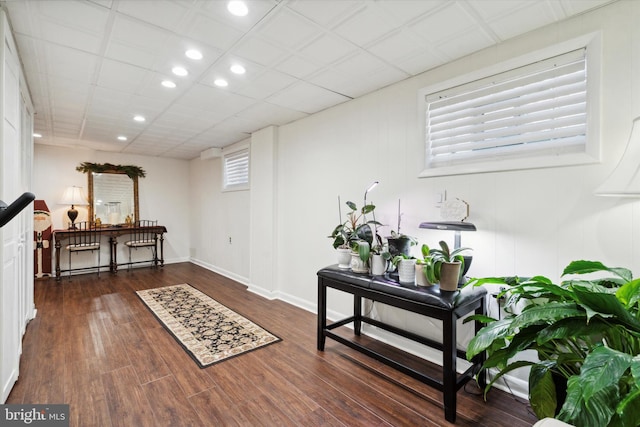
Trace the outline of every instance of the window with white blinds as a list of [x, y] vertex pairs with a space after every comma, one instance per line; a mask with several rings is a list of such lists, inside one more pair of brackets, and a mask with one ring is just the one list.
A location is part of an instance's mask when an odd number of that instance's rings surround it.
[[244, 149], [227, 154], [225, 154], [223, 158], [224, 162], [224, 190], [248, 189], [249, 181], [249, 148]]
[[[589, 92], [592, 87], [589, 83], [587, 48], [583, 47], [563, 54], [540, 60], [490, 76], [429, 93], [423, 93], [425, 106], [426, 156], [426, 176], [468, 173], [536, 167], [560, 166], [566, 156], [566, 164], [586, 163], [589, 161], [576, 161], [575, 155], [582, 155], [594, 149], [587, 150], [590, 113], [589, 103], [593, 101]], [[446, 169], [447, 173], [438, 173], [437, 169]]]

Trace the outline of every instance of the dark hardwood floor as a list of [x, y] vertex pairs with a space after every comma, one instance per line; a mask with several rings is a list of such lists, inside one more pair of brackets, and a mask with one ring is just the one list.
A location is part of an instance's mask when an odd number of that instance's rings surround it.
[[[280, 301], [270, 301], [247, 291], [243, 285], [192, 264], [169, 264], [160, 270], [143, 268], [111, 274], [75, 276], [58, 284], [53, 279], [35, 282], [35, 298], [38, 315], [28, 326], [24, 340], [19, 379], [6, 403], [70, 403], [71, 426], [433, 426], [452, 425], [444, 420], [441, 393], [329, 339], [324, 353], [316, 350], [316, 315]], [[188, 283], [282, 338], [280, 342], [201, 370], [136, 296], [135, 290]], [[491, 390], [486, 403], [473, 383], [458, 392], [457, 426], [531, 426], [536, 420], [524, 402], [498, 390]], [[306, 286], [315, 286], [316, 276], [310, 276]]]

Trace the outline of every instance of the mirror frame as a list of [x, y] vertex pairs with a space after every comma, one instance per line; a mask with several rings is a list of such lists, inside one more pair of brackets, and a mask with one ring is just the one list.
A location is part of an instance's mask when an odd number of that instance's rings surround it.
[[139, 207], [138, 184], [138, 178], [143, 178], [147, 175], [141, 167], [130, 165], [114, 165], [109, 163], [101, 164], [97, 164], [88, 162], [84, 162], [75, 168], [80, 172], [87, 173], [88, 179], [88, 196], [89, 202], [88, 217], [89, 221], [93, 221], [94, 215], [94, 190], [93, 173], [122, 174], [126, 175], [133, 181], [134, 199], [134, 221], [139, 220]]
[[[116, 174], [127, 175], [125, 172], [116, 170], [104, 170], [106, 171], [95, 172], [91, 171], [87, 172], [88, 180], [88, 193], [89, 205], [88, 214], [90, 221], [93, 221], [94, 215], [94, 188], [93, 175], [94, 173], [109, 174]], [[139, 218], [139, 208], [138, 185], [138, 177], [136, 176], [133, 177], [129, 176], [129, 177], [133, 182], [134, 215], [133, 221], [137, 221]]]

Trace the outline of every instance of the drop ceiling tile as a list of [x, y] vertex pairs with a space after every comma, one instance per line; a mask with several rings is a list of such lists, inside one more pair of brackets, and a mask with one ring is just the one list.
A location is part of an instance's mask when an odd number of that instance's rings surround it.
[[269, 17], [267, 22], [263, 24], [257, 34], [257, 36], [265, 38], [278, 45], [293, 49], [305, 44], [315, 38], [321, 35], [322, 30], [313, 23], [298, 14], [287, 9], [283, 9], [279, 14]]
[[412, 75], [417, 75], [444, 64], [447, 60], [446, 56], [434, 50], [422, 49], [424, 50], [417, 51], [403, 58], [400, 58], [395, 61], [395, 65], [399, 68]]
[[394, 30], [395, 26], [389, 21], [388, 16], [381, 15], [381, 10], [372, 3], [365, 8], [360, 10], [352, 16], [335, 28], [336, 32], [343, 37], [357, 45], [364, 46], [374, 40]]
[[362, 7], [362, 2], [353, 0], [328, 0], [318, 1], [296, 0], [287, 4], [288, 8], [292, 9], [311, 20], [325, 27], [331, 27], [345, 17], [353, 13]]
[[411, 24], [410, 29], [417, 34], [430, 42], [436, 43], [445, 41], [450, 38], [456, 35], [467, 31], [472, 28], [476, 27], [478, 24], [464, 9], [456, 3], [451, 2], [446, 7], [439, 9], [434, 12]]
[[46, 51], [47, 68], [43, 70], [53, 76], [66, 78], [75, 80], [80, 84], [88, 84], [92, 82], [98, 56], [86, 53], [73, 49], [56, 45], [49, 45]]
[[278, 125], [283, 125], [297, 120], [307, 116], [307, 114], [299, 111], [264, 102], [259, 102], [242, 111], [237, 115], [249, 120], [254, 120], [261, 124], [263, 128], [271, 124]]
[[[146, 1], [122, 1], [118, 3], [117, 8], [118, 12], [151, 24], [174, 31], [178, 29], [179, 25], [188, 13], [191, 2], [183, 1], [183, 2], [164, 0], [150, 0]], [[150, 7], [154, 11], [150, 14]]]
[[445, 7], [452, 1], [448, 0], [422, 0], [418, 1], [414, 0], [394, 0], [392, 1], [381, 1], [376, 3], [378, 7], [384, 10], [384, 14], [389, 16], [394, 21], [401, 25], [420, 19], [421, 16], [429, 14], [439, 8]]
[[101, 87], [115, 89], [120, 91], [131, 92], [135, 93], [142, 83], [148, 72], [144, 69], [139, 67], [111, 60], [105, 58], [101, 64], [98, 78], [97, 85]]
[[354, 80], [353, 76], [347, 75], [340, 72], [333, 68], [329, 68], [318, 73], [311, 78], [310, 79], [311, 82], [318, 86], [337, 93], [353, 98], [366, 93], [370, 86], [364, 77], [360, 77]]
[[267, 102], [310, 114], [320, 111], [331, 105], [335, 105], [349, 100], [350, 98], [344, 96], [305, 82], [299, 82], [267, 99]]
[[485, 33], [479, 29], [475, 29], [463, 34], [458, 35], [449, 39], [442, 43], [438, 44], [436, 48], [445, 56], [452, 60], [459, 58], [492, 45], [495, 42]]
[[104, 29], [108, 21], [110, 10], [97, 4], [86, 2], [81, 2], [69, 0], [60, 0], [56, 1], [38, 1], [34, 3], [38, 14], [47, 19], [69, 27], [83, 30], [87, 32], [100, 34]]
[[283, 48], [278, 47], [272, 43], [263, 40], [259, 38], [247, 38], [240, 43], [234, 51], [238, 55], [251, 61], [265, 66], [269, 66], [283, 59], [287, 55], [287, 51]]
[[478, 14], [482, 18], [486, 21], [507, 16], [519, 9], [523, 8], [530, 4], [531, 0], [511, 0], [507, 1], [503, 0], [468, 0], [467, 4], [473, 8]]
[[284, 73], [301, 79], [313, 74], [323, 68], [323, 66], [301, 57], [297, 55], [291, 55], [273, 67]]
[[[177, 99], [194, 85], [194, 83], [190, 81], [179, 80], [167, 75], [153, 72], [149, 72], [145, 78], [136, 95], [169, 103]], [[167, 88], [162, 86], [161, 82], [167, 79], [176, 83], [176, 88]]]
[[194, 15], [186, 26], [185, 31], [186, 36], [210, 46], [222, 50], [227, 50], [241, 39], [243, 32], [227, 24], [223, 21], [217, 20], [205, 15]]
[[521, 8], [514, 11], [508, 15], [488, 22], [491, 29], [503, 40], [519, 35], [539, 27], [547, 25], [555, 21], [552, 10], [546, 4], [546, 2], [534, 2], [525, 7]]
[[263, 99], [275, 93], [284, 88], [293, 84], [299, 80], [274, 70], [268, 70], [261, 74], [251, 82], [235, 92], [254, 99]]
[[369, 51], [381, 58], [385, 61], [392, 64], [399, 59], [409, 56], [420, 50], [422, 45], [424, 45], [425, 41], [413, 33], [406, 30], [401, 30], [391, 34], [384, 38], [379, 40], [373, 45], [368, 48]]
[[136, 47], [113, 40], [109, 43], [104, 57], [128, 64], [137, 66], [146, 69], [152, 69], [156, 60], [156, 55], [140, 47]]
[[198, 12], [208, 16], [244, 32], [249, 30], [259, 23], [262, 19], [276, 8], [281, 0], [251, 0], [246, 2], [249, 10], [248, 16], [238, 17], [230, 14], [227, 9], [227, 1], [197, 1]]
[[571, 15], [575, 15], [600, 6], [601, 6], [616, 0], [561, 0], [561, 3], [564, 9]]
[[300, 50], [300, 54], [308, 58], [313, 58], [313, 60], [326, 65], [332, 63], [345, 56], [354, 52], [358, 49], [355, 45], [336, 36], [329, 34], [327, 34], [315, 40]]
[[170, 33], [157, 27], [123, 15], [117, 14], [112, 25], [110, 41], [148, 52], [149, 54], [156, 55], [163, 52], [167, 40], [170, 36]]
[[42, 39], [46, 40], [51, 43], [70, 47], [93, 54], [100, 54], [103, 39], [103, 35], [99, 32], [82, 30], [64, 25], [60, 25], [55, 22], [43, 19], [40, 28], [40, 32]]
[[176, 102], [180, 105], [184, 105], [210, 112], [219, 113], [224, 117], [228, 117], [240, 111], [245, 109], [255, 101], [249, 98], [243, 96], [227, 92], [227, 91], [200, 84], [195, 86]]

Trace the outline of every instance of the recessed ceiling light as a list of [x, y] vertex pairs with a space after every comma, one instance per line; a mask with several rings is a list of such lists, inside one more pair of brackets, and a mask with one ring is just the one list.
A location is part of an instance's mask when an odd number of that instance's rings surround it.
[[173, 81], [167, 80], [165, 80], [161, 82], [162, 86], [169, 88], [175, 88], [176, 86], [176, 85]]
[[125, 136], [118, 136], [117, 139], [121, 141], [127, 141], [127, 137]]
[[186, 51], [185, 54], [188, 58], [195, 60], [200, 60], [203, 58], [203, 54], [198, 50], [194, 49], [190, 49]]
[[220, 87], [224, 87], [228, 86], [228, 82], [224, 79], [220, 78], [218, 80], [217, 78], [214, 82], [215, 85]]
[[140, 115], [137, 115], [133, 117], [134, 121], [140, 122], [144, 122], [146, 121], [145, 117], [144, 117]]
[[35, 138], [41, 138], [42, 136], [42, 134], [38, 133], [33, 133], [32, 137], [33, 136]]
[[246, 70], [242, 65], [238, 64], [235, 64], [230, 67], [231, 72], [232, 72], [235, 74], [243, 74], [247, 71]]
[[172, 71], [175, 75], [183, 77], [188, 75], [188, 71], [185, 68], [178, 66], [172, 68]]
[[228, 2], [227, 7], [228, 11], [232, 14], [236, 16], [246, 16], [248, 13], [248, 8], [244, 1], [238, 0], [232, 0]]

